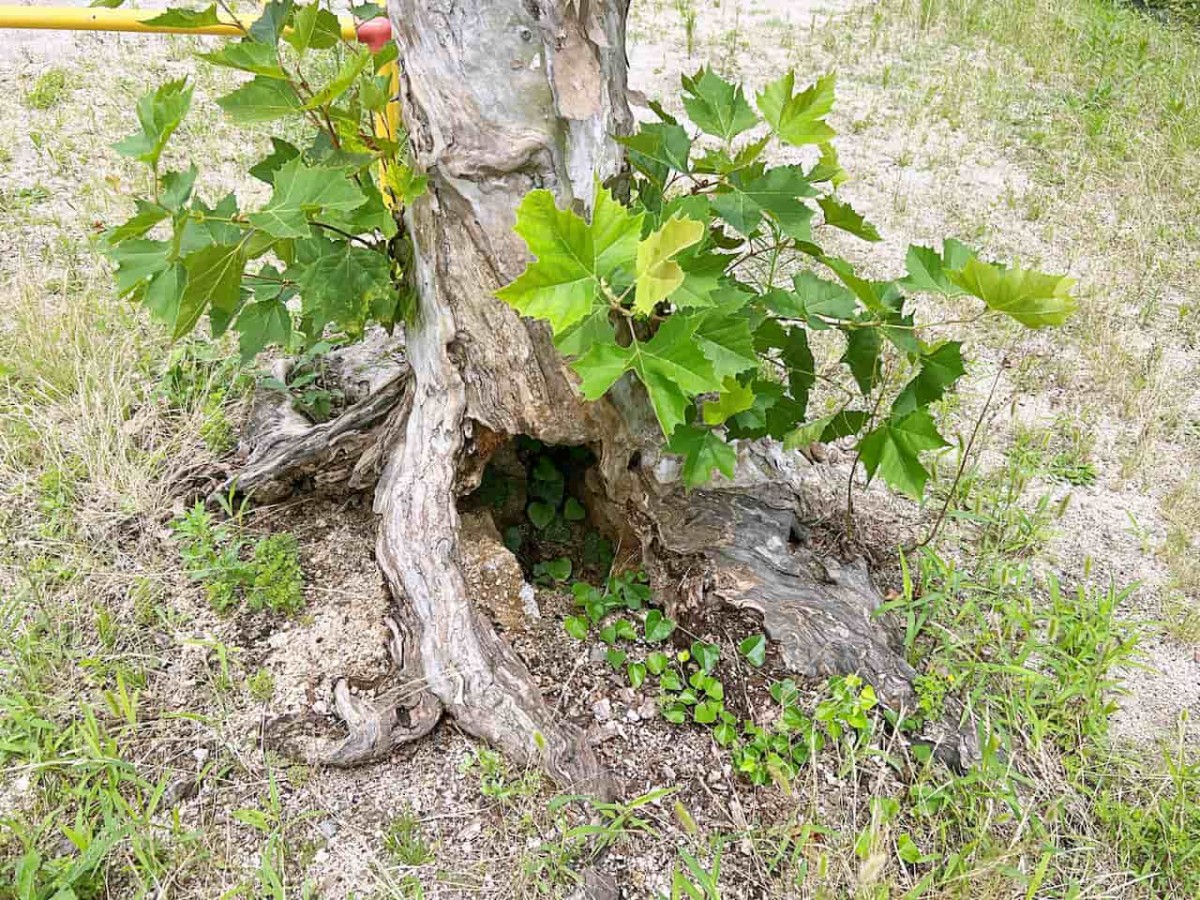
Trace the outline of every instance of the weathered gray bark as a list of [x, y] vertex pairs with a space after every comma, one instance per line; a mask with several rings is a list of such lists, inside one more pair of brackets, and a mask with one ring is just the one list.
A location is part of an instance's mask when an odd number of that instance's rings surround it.
[[[893, 706], [911, 703], [910, 670], [871, 618], [880, 601], [860, 565], [840, 573], [792, 538], [807, 513], [801, 489], [769, 458], [780, 450], [744, 447], [740, 478], [730, 489], [687, 495], [661, 464], [661, 437], [640, 389], [620, 381], [608, 400], [584, 404], [544, 325], [522, 319], [493, 294], [524, 269], [528, 251], [513, 230], [516, 206], [531, 188], [550, 188], [563, 204], [587, 205], [594, 181], [619, 175], [622, 155], [614, 136], [628, 132], [632, 121], [625, 101], [624, 0], [391, 0], [390, 11], [399, 46], [404, 116], [415, 161], [429, 177], [429, 189], [405, 213], [413, 245], [418, 311], [406, 334], [406, 371], [383, 386], [393, 401], [362, 400], [349, 411], [375, 432], [353, 474], [375, 471], [380, 446], [387, 458], [374, 496], [380, 518], [377, 557], [397, 602], [397, 619], [416, 640], [402, 643], [396, 656], [408, 705], [404, 716], [343, 703], [352, 734], [327, 760], [340, 764], [377, 758], [396, 743], [424, 732], [443, 707], [467, 732], [491, 742], [519, 761], [538, 763], [561, 784], [601, 794], [611, 790], [581, 732], [545, 705], [524, 665], [476, 609], [464, 573], [456, 499], [475, 485], [489, 456], [505, 439], [522, 434], [553, 444], [588, 445], [599, 458], [594, 512], [641, 548], [657, 589], [678, 607], [713, 601], [754, 608], [790, 666], [812, 676], [859, 670]], [[316, 434], [295, 434], [263, 456], [253, 474], [259, 485], [287, 476], [327, 462], [354, 430], [333, 423]]]

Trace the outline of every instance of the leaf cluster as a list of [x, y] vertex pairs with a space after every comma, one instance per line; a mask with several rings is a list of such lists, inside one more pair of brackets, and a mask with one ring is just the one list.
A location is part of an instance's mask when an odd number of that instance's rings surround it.
[[[250, 168], [250, 174], [272, 187], [270, 198], [258, 208], [246, 208], [232, 192], [210, 206], [197, 191], [198, 167], [171, 170], [163, 164], [164, 150], [191, 110], [194, 89], [185, 79], [171, 81], [142, 97], [137, 106], [138, 131], [114, 145], [118, 152], [148, 166], [149, 188], [128, 220], [105, 231], [102, 247], [115, 264], [118, 294], [141, 303], [178, 339], [191, 333], [206, 316], [213, 336], [235, 331], [245, 360], [269, 346], [310, 348], [329, 336], [359, 338], [370, 321], [390, 328], [411, 310], [402, 260], [407, 259], [398, 210], [423, 190], [423, 181], [406, 162], [403, 134], [377, 133], [376, 123], [393, 94], [389, 67], [398, 54], [393, 44], [376, 53], [342, 39], [339, 19], [321, 3], [297, 4], [290, 0], [271, 0], [241, 37], [199, 57], [211, 64], [244, 72], [250, 79], [215, 102], [229, 119], [243, 125], [269, 123], [309, 135], [297, 144], [273, 136], [270, 153]], [[217, 21], [216, 6], [199, 11], [168, 9], [153, 21], [185, 30]]]
[[[742, 88], [706, 68], [682, 79], [683, 101], [692, 129], [656, 105], [657, 118], [624, 140], [633, 174], [630, 198], [624, 203], [600, 183], [587, 202], [590, 219], [559, 206], [547, 189], [529, 193], [518, 208], [516, 228], [535, 259], [497, 295], [524, 315], [548, 322], [559, 350], [570, 359], [584, 398], [598, 400], [624, 378], [641, 383], [670, 451], [682, 457], [684, 482], [691, 488], [708, 481], [714, 470], [732, 478], [737, 455], [730, 440], [770, 436], [793, 448], [851, 436], [867, 473], [912, 496], [920, 496], [929, 477], [921, 455], [948, 446], [934, 422], [931, 408], [966, 372], [960, 342], [930, 336], [943, 322], [916, 322], [909, 300], [920, 293], [964, 300], [1033, 328], [1061, 324], [1072, 310], [1071, 279], [985, 261], [958, 241], [947, 240], [940, 251], [915, 245], [908, 250], [903, 278], [875, 281], [850, 262], [821, 249], [824, 235], [834, 229], [871, 243], [881, 240], [878, 231], [837, 194], [846, 176], [830, 141], [835, 134], [827, 119], [834, 102], [834, 77], [828, 74], [798, 93], [793, 72], [763, 87], [752, 105]], [[814, 147], [816, 163], [769, 165], [771, 147]], [[838, 347], [838, 362], [832, 368], [818, 360], [817, 345]]]

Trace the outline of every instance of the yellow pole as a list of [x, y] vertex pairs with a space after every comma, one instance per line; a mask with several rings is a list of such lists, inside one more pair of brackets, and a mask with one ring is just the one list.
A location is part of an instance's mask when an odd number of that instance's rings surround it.
[[[147, 21], [163, 14], [167, 10], [131, 10], [100, 8], [0, 5], [0, 28], [58, 30], [104, 31], [146, 33], [169, 33], [235, 36], [242, 34], [258, 16], [240, 16], [235, 20], [225, 20], [217, 24], [194, 27], [171, 27], [147, 24]], [[340, 19], [342, 39], [356, 41], [356, 25], [352, 20]]]
[[[216, 24], [193, 27], [175, 27], [147, 24], [149, 20], [163, 14], [164, 10], [130, 10], [103, 8], [24, 6], [0, 4], [0, 28], [22, 29], [197, 34], [227, 36], [243, 35], [258, 16], [240, 16], [233, 20], [227, 19]], [[390, 99], [384, 111], [373, 116], [375, 135], [390, 141], [398, 137], [400, 118], [400, 104], [396, 98], [399, 82], [399, 70], [396, 62], [390, 62], [380, 70], [380, 74], [389, 76]], [[358, 26], [353, 20], [339, 19], [342, 39], [349, 41], [360, 41]], [[377, 28], [370, 38], [361, 38], [375, 53], [389, 34], [385, 24], [383, 34]], [[391, 208], [395, 200], [386, 188], [385, 163], [379, 160], [380, 187], [385, 203]], [[369, 25], [363, 32], [371, 30]]]

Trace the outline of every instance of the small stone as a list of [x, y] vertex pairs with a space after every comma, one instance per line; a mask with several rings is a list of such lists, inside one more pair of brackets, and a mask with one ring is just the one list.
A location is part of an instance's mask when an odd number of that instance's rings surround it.
[[601, 663], [606, 662], [607, 656], [607, 652], [606, 648], [600, 645], [596, 645], [591, 648], [589, 652], [589, 661], [595, 663]]
[[316, 700], [312, 706], [313, 712], [323, 716], [328, 714], [329, 710], [327, 703], [323, 700]]
[[612, 712], [611, 703], [608, 698], [604, 698], [593, 704], [592, 708], [595, 718], [600, 722], [605, 722], [612, 718]]
[[638, 695], [634, 690], [628, 687], [624, 687], [617, 692], [618, 699], [627, 706], [632, 706], [636, 704], [638, 700]]
[[202, 765], [206, 762], [209, 756], [209, 750], [203, 747], [200, 747], [193, 749], [192, 754], [198, 765]]
[[641, 717], [638, 711], [635, 709], [629, 708], [625, 714], [625, 719], [632, 723], [636, 723], [640, 721]]
[[585, 736], [590, 746], [598, 746], [607, 741], [620, 736], [621, 732], [619, 724], [614, 721], [610, 721], [601, 725], [593, 725], [587, 729]]
[[457, 833], [456, 839], [462, 841], [469, 841], [480, 834], [482, 826], [478, 820], [473, 820]]
[[337, 823], [331, 820], [325, 820], [319, 823], [318, 828], [327, 840], [331, 840], [339, 831], [339, 827]]
[[324, 863], [329, 857], [328, 851], [323, 848], [314, 853], [314, 863]]
[[647, 699], [638, 709], [638, 713], [641, 720], [650, 721], [657, 717], [659, 708], [657, 702], [653, 699]]
[[672, 784], [676, 782], [678, 777], [676, 771], [669, 764], [663, 764], [661, 767], [660, 772], [667, 783]]

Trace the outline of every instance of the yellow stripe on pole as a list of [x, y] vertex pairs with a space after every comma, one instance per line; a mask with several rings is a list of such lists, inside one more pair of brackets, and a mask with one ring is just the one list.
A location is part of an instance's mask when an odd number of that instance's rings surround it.
[[[212, 25], [187, 28], [150, 25], [147, 21], [163, 14], [166, 10], [131, 10], [100, 8], [0, 5], [0, 28], [54, 30], [64, 30], [192, 34], [231, 36], [241, 35], [256, 20], [257, 16], [246, 16]], [[352, 20], [340, 19], [342, 39], [352, 41], [356, 40], [356, 25]]]

